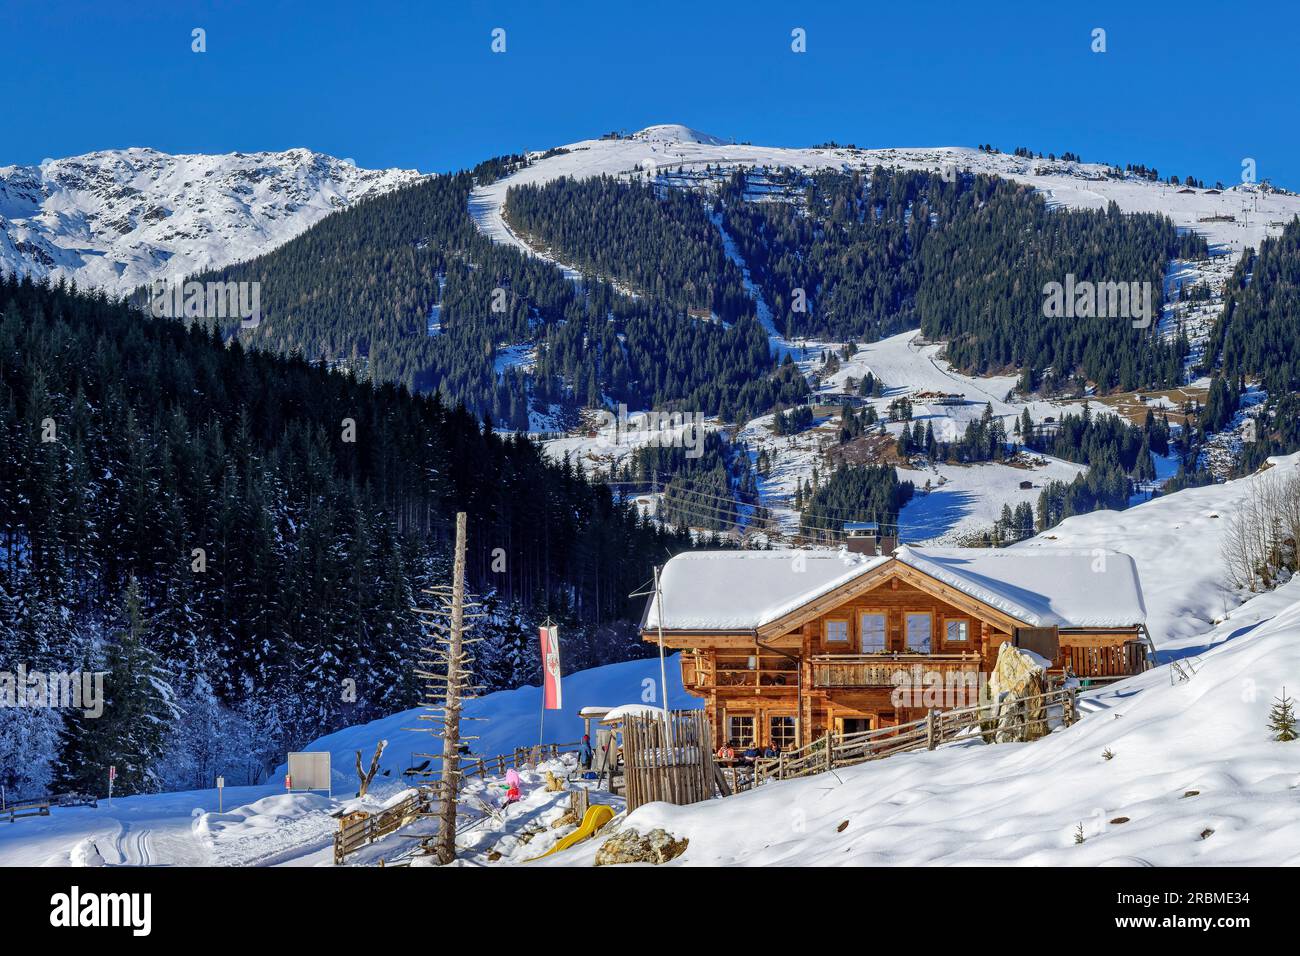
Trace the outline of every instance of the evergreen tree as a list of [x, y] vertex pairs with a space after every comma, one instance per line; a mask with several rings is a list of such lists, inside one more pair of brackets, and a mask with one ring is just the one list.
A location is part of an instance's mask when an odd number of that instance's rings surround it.
[[1269, 716], [1269, 728], [1273, 738], [1278, 741], [1288, 742], [1297, 739], [1297, 721], [1294, 708], [1294, 700], [1288, 696], [1283, 688], [1280, 697], [1276, 698]]

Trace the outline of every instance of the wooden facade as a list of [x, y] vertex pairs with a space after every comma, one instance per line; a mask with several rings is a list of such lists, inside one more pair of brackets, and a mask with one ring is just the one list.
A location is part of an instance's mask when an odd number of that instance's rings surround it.
[[[888, 727], [925, 717], [927, 710], [977, 705], [980, 680], [992, 670], [1002, 643], [1021, 643], [1025, 632], [1050, 632], [1054, 668], [1084, 676], [1111, 677], [1140, 672], [1148, 665], [1138, 627], [1097, 629], [1030, 628], [1004, 612], [901, 562], [890, 562], [791, 611], [782, 618], [749, 631], [664, 631], [665, 646], [679, 649], [683, 678], [687, 691], [704, 699], [716, 747], [728, 744], [740, 749], [756, 744], [787, 749], [809, 743], [827, 732], [850, 733]], [[645, 627], [641, 634], [647, 642], [659, 639], [657, 628]]]

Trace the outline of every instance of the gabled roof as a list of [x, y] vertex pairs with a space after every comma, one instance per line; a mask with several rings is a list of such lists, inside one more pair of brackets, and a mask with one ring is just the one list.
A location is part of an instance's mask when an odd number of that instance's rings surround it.
[[[668, 561], [661, 574], [663, 625], [666, 630], [693, 632], [751, 632], [769, 625], [873, 572], [888, 573], [892, 563], [921, 573], [907, 576], [923, 586], [927, 579], [968, 596], [988, 608], [1029, 627], [1112, 628], [1137, 626], [1145, 622], [1145, 609], [1135, 564], [1128, 555], [1099, 549], [1085, 551], [1044, 548], [979, 549], [963, 548], [920, 548], [904, 546], [892, 556], [870, 556], [830, 550], [726, 551], [685, 552]], [[642, 628], [653, 629], [659, 625], [658, 606], [650, 599]]]
[[[825, 550], [736, 551], [686, 551], [667, 561], [660, 575], [665, 629], [689, 631], [750, 631], [777, 619], [865, 573], [888, 562], [891, 558]], [[642, 627], [658, 627], [658, 608], [652, 596]]]

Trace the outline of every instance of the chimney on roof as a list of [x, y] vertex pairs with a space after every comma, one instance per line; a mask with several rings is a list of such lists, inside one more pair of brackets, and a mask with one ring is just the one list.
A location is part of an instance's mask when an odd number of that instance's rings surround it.
[[898, 545], [897, 539], [896, 535], [883, 535], [880, 539], [879, 553], [882, 555], [892, 555]]
[[879, 549], [880, 541], [878, 524], [874, 522], [846, 522], [843, 527], [846, 534], [845, 545], [848, 552], [869, 555], [875, 555], [881, 553]]

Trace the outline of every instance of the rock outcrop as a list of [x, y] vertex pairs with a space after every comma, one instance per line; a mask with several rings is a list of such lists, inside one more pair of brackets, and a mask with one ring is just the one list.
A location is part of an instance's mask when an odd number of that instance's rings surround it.
[[1032, 741], [1046, 735], [1048, 731], [1047, 712], [1042, 696], [1047, 693], [1047, 674], [1051, 663], [1034, 652], [1005, 643], [1000, 648], [988, 686], [993, 711], [991, 723], [993, 743]]
[[599, 866], [629, 863], [644, 863], [661, 864], [680, 856], [687, 848], [689, 840], [676, 838], [660, 827], [643, 834], [634, 829], [626, 829], [606, 840], [597, 852], [593, 865]]

